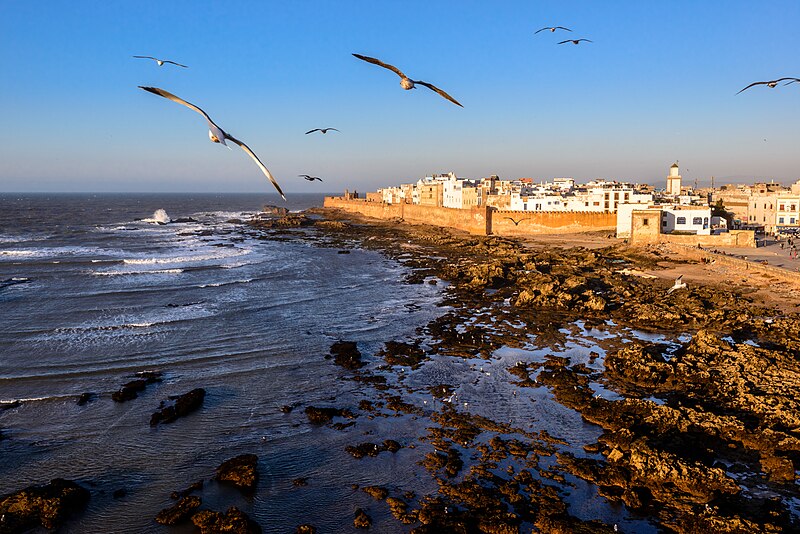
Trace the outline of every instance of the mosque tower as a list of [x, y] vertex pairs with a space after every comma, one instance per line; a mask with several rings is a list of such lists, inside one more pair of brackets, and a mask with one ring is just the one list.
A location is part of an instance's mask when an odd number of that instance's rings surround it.
[[679, 173], [679, 167], [676, 161], [670, 168], [669, 174], [667, 178], [666, 193], [668, 195], [677, 196], [681, 194], [681, 176]]

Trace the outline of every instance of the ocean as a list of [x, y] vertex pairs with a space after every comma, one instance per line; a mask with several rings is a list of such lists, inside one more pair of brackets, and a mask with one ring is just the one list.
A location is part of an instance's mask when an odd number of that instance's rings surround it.
[[[312, 229], [298, 229], [293, 239], [264, 236], [239, 224], [269, 203], [297, 210], [322, 205], [322, 195], [291, 195], [287, 204], [272, 195], [4, 195], [0, 195], [0, 430], [0, 495], [59, 477], [77, 481], [93, 493], [88, 509], [66, 525], [63, 532], [166, 532], [152, 520], [159, 510], [173, 503], [168, 494], [204, 479], [203, 506], [222, 511], [234, 504], [261, 524], [265, 532], [290, 532], [300, 523], [313, 523], [324, 533], [352, 520], [351, 485], [386, 481], [398, 485], [425, 486], [403, 462], [341, 464], [342, 449], [355, 439], [347, 433], [308, 425], [302, 406], [355, 406], [364, 395], [357, 383], [336, 378], [342, 371], [325, 358], [333, 341], [355, 340], [362, 352], [378, 351], [384, 340], [406, 338], [439, 314], [440, 286], [402, 283], [409, 269], [375, 252], [355, 248], [343, 255]], [[258, 454], [261, 483], [252, 497], [210, 481], [219, 463], [241, 453]], [[162, 401], [199, 387], [206, 388], [206, 399], [200, 410], [169, 425], [149, 426], [150, 417]], [[128, 402], [113, 402], [110, 395], [143, 371], [160, 371], [164, 377]], [[189, 222], [155, 224], [158, 209]], [[398, 523], [376, 519], [376, 528], [400, 532]], [[80, 394], [96, 393], [86, 405], [77, 404]], [[308, 477], [309, 485], [298, 488], [291, 481]], [[192, 532], [190, 525], [173, 528], [170, 532]], [[286, 415], [281, 406], [299, 407]]]

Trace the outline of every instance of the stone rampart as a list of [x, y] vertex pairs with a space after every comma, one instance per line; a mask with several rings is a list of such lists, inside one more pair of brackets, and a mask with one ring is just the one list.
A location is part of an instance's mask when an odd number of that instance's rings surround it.
[[428, 224], [453, 228], [465, 231], [473, 234], [486, 235], [490, 232], [490, 218], [487, 207], [481, 207], [466, 209], [458, 209], [400, 203], [392, 204], [373, 202], [361, 199], [346, 200], [340, 197], [325, 197], [324, 207], [336, 208], [370, 217], [386, 220], [395, 219], [402, 219], [406, 222], [414, 224]]
[[522, 236], [534, 234], [548, 234], [573, 233], [603, 230], [614, 230], [616, 226], [616, 214], [603, 212], [538, 212], [503, 210], [493, 210], [491, 214], [491, 230], [493, 234], [501, 236]]

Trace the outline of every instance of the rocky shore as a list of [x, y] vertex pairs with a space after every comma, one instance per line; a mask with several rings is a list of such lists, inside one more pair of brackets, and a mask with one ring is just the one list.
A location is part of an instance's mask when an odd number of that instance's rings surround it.
[[[421, 453], [418, 462], [435, 481], [439, 490], [423, 496], [398, 488], [363, 488], [413, 532], [612, 532], [625, 529], [576, 512], [570, 494], [578, 482], [586, 483], [611, 504], [624, 504], [632, 519], [668, 532], [783, 532], [800, 529], [798, 471], [800, 467], [800, 315], [786, 310], [799, 304], [782, 302], [781, 310], [741, 286], [694, 280], [687, 289], [667, 294], [672, 275], [658, 275], [682, 267], [697, 269], [697, 263], [665, 255], [658, 249], [643, 250], [616, 244], [596, 248], [539, 246], [514, 240], [458, 234], [439, 228], [366, 220], [328, 209], [302, 215], [251, 223], [254, 229], [275, 235], [313, 224], [329, 246], [344, 249], [360, 247], [378, 250], [410, 268], [406, 283], [448, 283], [442, 315], [419, 331], [417, 340], [387, 340], [380, 354], [364, 354], [342, 342], [331, 349], [344, 377], [374, 389], [376, 400], [360, 404], [358, 414], [341, 407], [308, 410], [310, 421], [321, 424], [338, 415], [380, 417], [404, 414], [430, 418], [426, 433], [415, 441], [433, 445], [433, 452]], [[423, 383], [418, 377], [439, 358], [461, 358], [470, 363], [476, 385], [488, 374], [474, 362], [484, 360], [496, 376], [500, 350], [519, 350], [520, 360], [499, 372], [514, 398], [551, 399], [597, 430], [597, 440], [568, 444], [554, 424], [542, 429], [534, 422], [484, 416], [461, 399], [466, 382], [445, 376]], [[347, 450], [357, 458], [379, 455], [389, 441], [355, 443]], [[575, 333], [600, 339], [591, 354], [567, 350]], [[372, 510], [357, 509], [355, 526], [366, 529]], [[416, 447], [410, 437], [396, 447]]]

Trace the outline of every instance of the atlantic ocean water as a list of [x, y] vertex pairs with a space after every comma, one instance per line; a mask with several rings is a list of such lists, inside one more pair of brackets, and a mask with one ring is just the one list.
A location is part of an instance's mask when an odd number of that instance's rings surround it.
[[[241, 223], [268, 203], [296, 210], [321, 205], [322, 195], [291, 195], [287, 204], [271, 195], [0, 195], [0, 430], [0, 495], [59, 477], [77, 481], [93, 493], [87, 510], [65, 525], [64, 532], [191, 532], [191, 525], [169, 529], [153, 522], [155, 512], [173, 503], [168, 494], [204, 479], [203, 506], [223, 511], [233, 504], [250, 515], [268, 532], [290, 532], [300, 523], [312, 522], [324, 533], [353, 515], [344, 487], [379, 481], [414, 487], [415, 470], [402, 468], [403, 463], [343, 464], [339, 459], [349, 438], [345, 433], [309, 425], [300, 408], [285, 414], [280, 407], [356, 405], [362, 394], [357, 383], [336, 378], [341, 371], [324, 358], [334, 341], [355, 340], [364, 351], [377, 350], [385, 340], [405, 338], [438, 314], [439, 288], [426, 284], [402, 284], [406, 268], [374, 252], [356, 249], [341, 255], [310, 230], [298, 231], [296, 238], [270, 238], [247, 231]], [[222, 461], [242, 453], [258, 453], [260, 476], [258, 490], [249, 496], [212, 481], [214, 470]], [[169, 425], [149, 426], [150, 417], [162, 401], [199, 387], [208, 393], [200, 410]], [[114, 403], [110, 395], [142, 371], [163, 372], [163, 382], [149, 385], [135, 400]], [[157, 210], [189, 222], [158, 224], [152, 219]], [[96, 394], [83, 406], [76, 402], [82, 393]], [[313, 482], [299, 489], [292, 481], [303, 477]]]

